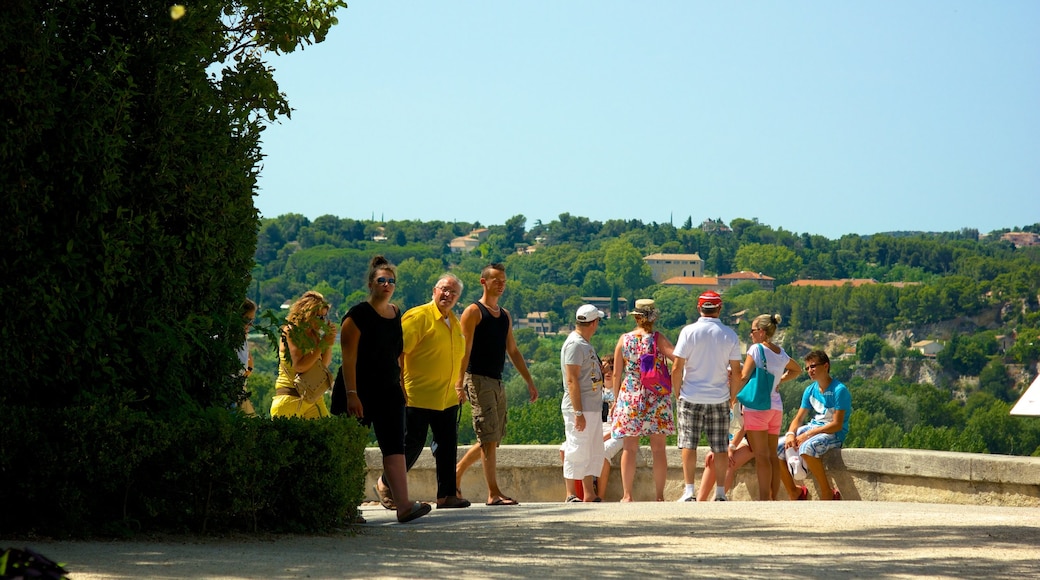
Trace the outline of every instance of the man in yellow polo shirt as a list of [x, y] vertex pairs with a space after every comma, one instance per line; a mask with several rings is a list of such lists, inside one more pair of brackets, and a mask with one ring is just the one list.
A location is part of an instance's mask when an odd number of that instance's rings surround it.
[[455, 390], [464, 349], [464, 340], [459, 321], [452, 309], [460, 297], [463, 286], [460, 280], [452, 274], [444, 274], [435, 285], [431, 302], [408, 310], [402, 317], [404, 346], [401, 365], [406, 396], [406, 423], [405, 452], [407, 469], [411, 469], [423, 449], [428, 432], [432, 431], [431, 449], [436, 462], [438, 508], [462, 508], [470, 506], [470, 502], [456, 495], [456, 468], [459, 398]]

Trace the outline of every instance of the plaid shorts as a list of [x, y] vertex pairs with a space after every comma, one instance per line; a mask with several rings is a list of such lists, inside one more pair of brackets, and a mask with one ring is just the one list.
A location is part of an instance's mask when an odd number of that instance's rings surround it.
[[[820, 433], [808, 439], [801, 444], [798, 450], [799, 455], [807, 455], [816, 458], [822, 457], [828, 451], [843, 447], [843, 442], [839, 440], [836, 434], [828, 433]], [[779, 458], [784, 459], [785, 455], [785, 443], [784, 438], [781, 438], [778, 445], [777, 454]], [[796, 434], [800, 435], [814, 427], [809, 423], [798, 428]]]
[[679, 397], [678, 404], [678, 420], [677, 424], [678, 438], [678, 447], [685, 449], [697, 449], [701, 432], [705, 432], [712, 451], [716, 453], [727, 453], [730, 418], [730, 410], [727, 402], [716, 404], [695, 404]]

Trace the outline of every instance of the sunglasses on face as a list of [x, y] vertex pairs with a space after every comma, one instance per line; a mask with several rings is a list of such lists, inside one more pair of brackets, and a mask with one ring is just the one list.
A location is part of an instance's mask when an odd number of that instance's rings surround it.
[[396, 285], [396, 279], [391, 277], [392, 278], [383, 277], [379, 277], [375, 280], [378, 285]]
[[809, 370], [813, 370], [827, 363], [815, 363], [811, 364], [808, 364], [806, 368]]

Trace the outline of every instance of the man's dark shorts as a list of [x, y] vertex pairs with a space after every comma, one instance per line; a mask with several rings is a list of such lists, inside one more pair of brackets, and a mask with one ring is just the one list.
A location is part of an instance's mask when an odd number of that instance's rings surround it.
[[473, 427], [479, 442], [483, 444], [500, 442], [504, 436], [507, 420], [506, 397], [503, 386], [500, 380], [480, 375], [474, 375], [466, 373], [464, 382], [468, 398], [472, 407]]

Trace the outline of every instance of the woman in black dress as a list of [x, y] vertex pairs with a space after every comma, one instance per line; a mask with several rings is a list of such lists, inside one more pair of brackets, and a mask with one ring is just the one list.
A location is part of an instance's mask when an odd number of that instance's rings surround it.
[[399, 357], [404, 349], [400, 310], [391, 302], [396, 282], [396, 268], [380, 255], [371, 260], [368, 276], [369, 296], [367, 300], [352, 307], [343, 320], [341, 328], [342, 371], [346, 394], [346, 410], [365, 424], [373, 427], [383, 458], [384, 473], [377, 479], [376, 490], [385, 508], [396, 509], [399, 523], [411, 521], [429, 513], [431, 506], [426, 503], [409, 501], [404, 441], [405, 429], [405, 394], [400, 379]]

